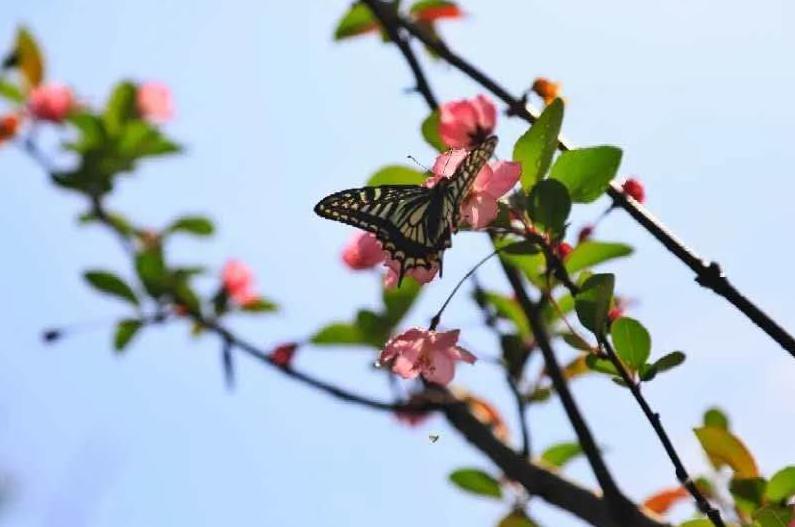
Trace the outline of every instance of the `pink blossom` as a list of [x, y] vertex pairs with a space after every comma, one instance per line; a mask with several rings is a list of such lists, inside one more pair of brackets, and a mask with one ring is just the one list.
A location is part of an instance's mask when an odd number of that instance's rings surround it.
[[373, 234], [362, 231], [357, 231], [343, 248], [342, 257], [343, 262], [350, 268], [354, 270], [362, 270], [371, 268], [384, 261], [385, 253], [380, 244]]
[[137, 90], [136, 99], [137, 108], [139, 113], [143, 118], [153, 122], [160, 123], [166, 122], [172, 118], [174, 112], [172, 99], [170, 89], [165, 84], [158, 82], [147, 82], [140, 85]]
[[440, 120], [439, 131], [442, 141], [452, 148], [466, 147], [480, 142], [492, 133], [496, 124], [496, 107], [489, 98], [483, 95], [479, 95], [473, 99], [454, 101], [443, 104], [440, 109]]
[[[407, 271], [405, 275], [413, 278], [422, 285], [433, 280], [439, 270], [437, 264], [433, 264], [430, 268], [416, 267]], [[388, 289], [396, 287], [398, 283], [399, 279], [401, 265], [400, 262], [391, 258], [387, 258], [385, 264], [388, 269], [384, 279], [384, 287]]]
[[412, 379], [420, 375], [428, 381], [446, 386], [453, 378], [455, 371], [455, 362], [460, 361], [472, 364], [477, 360], [475, 356], [457, 345], [459, 330], [444, 332], [429, 331], [417, 328], [412, 328], [392, 338], [387, 343], [379, 358], [380, 362], [388, 364], [393, 372], [406, 379]]
[[258, 296], [253, 290], [254, 281], [253, 274], [249, 267], [241, 261], [232, 259], [227, 262], [222, 271], [222, 280], [224, 288], [231, 299], [241, 306], [245, 306], [258, 300]]
[[[461, 213], [468, 223], [475, 229], [481, 229], [489, 225], [498, 215], [497, 201], [512, 189], [521, 177], [521, 164], [507, 161], [498, 161], [484, 165], [474, 181], [470, 193], [461, 205]], [[460, 163], [465, 157], [467, 152], [463, 150], [456, 150], [438, 156], [432, 169], [432, 176], [425, 182], [426, 186], [433, 187], [441, 178], [452, 176]]]
[[68, 86], [58, 83], [52, 83], [38, 86], [31, 91], [28, 102], [28, 107], [31, 113], [36, 119], [60, 123], [65, 119], [74, 106], [75, 102], [73, 92]]

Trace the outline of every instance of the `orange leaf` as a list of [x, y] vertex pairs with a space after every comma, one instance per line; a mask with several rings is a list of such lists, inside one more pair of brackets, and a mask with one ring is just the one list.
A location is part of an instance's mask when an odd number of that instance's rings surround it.
[[674, 487], [676, 488], [665, 489], [653, 495], [643, 502], [643, 506], [656, 513], [662, 515], [668, 512], [673, 505], [689, 496], [688, 491], [683, 487]]
[[423, 22], [432, 22], [441, 19], [453, 19], [462, 18], [464, 14], [462, 10], [456, 5], [450, 4], [431, 7], [416, 11], [413, 14], [416, 19]]
[[507, 426], [499, 411], [491, 404], [483, 399], [461, 389], [457, 389], [456, 394], [460, 400], [466, 404], [474, 416], [482, 423], [490, 428], [495, 437], [504, 442], [508, 441], [509, 435], [509, 431]]

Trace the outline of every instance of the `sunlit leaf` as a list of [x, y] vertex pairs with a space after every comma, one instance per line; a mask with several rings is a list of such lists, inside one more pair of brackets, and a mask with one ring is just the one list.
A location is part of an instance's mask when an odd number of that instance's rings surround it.
[[91, 270], [84, 273], [84, 277], [88, 283], [101, 292], [112, 295], [127, 301], [138, 307], [139, 301], [136, 295], [130, 286], [123, 280], [114, 274], [106, 271], [98, 270]]
[[695, 433], [708, 457], [715, 468], [719, 468], [723, 466], [730, 466], [734, 472], [734, 477], [739, 479], [759, 477], [758, 468], [753, 457], [741, 440], [725, 429], [712, 426], [707, 426], [694, 429]]
[[551, 446], [545, 450], [541, 455], [541, 460], [545, 463], [556, 468], [560, 468], [573, 459], [582, 454], [582, 448], [578, 442], [562, 442]]
[[578, 244], [570, 254], [566, 258], [565, 263], [565, 267], [568, 273], [572, 274], [583, 269], [592, 267], [613, 259], [630, 255], [634, 250], [628, 245], [620, 243], [612, 243], [593, 241], [585, 241]]
[[651, 339], [649, 333], [641, 323], [634, 319], [627, 317], [622, 317], [612, 322], [610, 329], [610, 333], [616, 352], [623, 362], [633, 370], [638, 371], [646, 362], [650, 354], [651, 348]]
[[6, 81], [7, 80], [0, 79], [0, 97], [1, 97], [13, 103], [21, 103], [25, 101], [25, 97], [21, 90], [16, 86]]
[[38, 86], [44, 80], [44, 59], [39, 47], [33, 35], [24, 27], [20, 27], [17, 32], [16, 41], [14, 52], [16, 65], [25, 81], [26, 87], [26, 91]]
[[142, 327], [142, 323], [138, 320], [132, 319], [126, 319], [121, 321], [117, 324], [114, 336], [114, 349], [118, 352], [123, 351], [140, 329]]
[[613, 274], [594, 274], [585, 281], [575, 299], [575, 309], [581, 323], [594, 333], [600, 335], [604, 333], [607, 316], [611, 304], [615, 280]]
[[334, 33], [334, 39], [339, 40], [374, 31], [378, 29], [378, 24], [369, 8], [363, 4], [357, 2], [346, 12], [338, 23]]
[[421, 127], [421, 133], [426, 142], [435, 149], [440, 152], [444, 152], [448, 149], [444, 142], [442, 141], [439, 130], [440, 119], [439, 110], [434, 110], [430, 115], [423, 120]]
[[601, 146], [568, 151], [561, 154], [556, 161], [551, 170], [551, 178], [558, 180], [568, 188], [572, 202], [587, 203], [594, 201], [602, 195], [617, 172], [621, 159], [622, 153], [620, 149], [610, 146]]
[[770, 505], [760, 509], [754, 513], [753, 517], [754, 521], [754, 527], [790, 527], [793, 517], [793, 507], [786, 507]]
[[713, 407], [706, 411], [703, 418], [704, 426], [708, 426], [720, 428], [725, 430], [729, 430], [729, 420], [725, 413], [720, 408]]
[[661, 515], [665, 514], [677, 503], [689, 498], [689, 494], [686, 488], [680, 486], [670, 489], [666, 489], [656, 493], [648, 498], [643, 502], [643, 506], [652, 511]]
[[618, 375], [618, 371], [612, 362], [608, 359], [598, 357], [592, 354], [588, 354], [585, 360], [586, 364], [591, 370], [611, 375]]
[[410, 167], [399, 165], [390, 165], [382, 168], [373, 174], [367, 182], [367, 186], [394, 185], [420, 185], [425, 181], [426, 177], [425, 173]]
[[369, 345], [364, 334], [357, 325], [348, 323], [333, 323], [324, 327], [314, 334], [310, 339], [312, 343], [320, 345]]
[[122, 81], [115, 86], [106, 105], [103, 118], [106, 128], [111, 135], [117, 134], [127, 122], [137, 118], [136, 97], [137, 87], [130, 81]]
[[768, 500], [772, 502], [783, 502], [793, 496], [795, 496], [795, 466], [789, 466], [775, 473], [771, 478], [768, 484], [765, 495]]
[[564, 111], [564, 105], [561, 99], [557, 99], [548, 105], [538, 119], [515, 143], [513, 153], [513, 160], [522, 164], [521, 186], [527, 193], [540, 180], [548, 170], [556, 150]]
[[498, 498], [502, 498], [502, 490], [498, 481], [493, 477], [487, 473], [481, 470], [473, 468], [463, 468], [452, 472], [449, 476], [449, 480], [461, 489], [477, 495]]

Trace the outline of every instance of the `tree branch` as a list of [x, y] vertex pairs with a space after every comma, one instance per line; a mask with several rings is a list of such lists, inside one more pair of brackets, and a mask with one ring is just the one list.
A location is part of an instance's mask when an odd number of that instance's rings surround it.
[[[680, 241], [668, 228], [652, 215], [638, 202], [624, 194], [619, 184], [612, 182], [607, 192], [616, 207], [622, 208], [646, 230], [662, 243], [664, 247], [692, 270], [696, 275], [696, 282], [723, 297], [786, 350], [795, 358], [795, 338], [731, 284], [717, 262], [710, 262], [700, 257]], [[485, 88], [506, 104], [510, 115], [515, 115], [532, 124], [538, 116], [524, 101], [513, 96], [495, 81], [448, 48], [444, 42], [401, 16], [381, 0], [362, 0], [368, 5], [390, 35], [399, 28], [403, 28], [446, 61]], [[558, 147], [562, 152], [575, 148], [563, 138], [559, 138]], [[418, 85], [427, 85], [422, 74], [418, 79]], [[428, 103], [433, 110], [437, 105]], [[415, 63], [417, 58], [412, 56]]]

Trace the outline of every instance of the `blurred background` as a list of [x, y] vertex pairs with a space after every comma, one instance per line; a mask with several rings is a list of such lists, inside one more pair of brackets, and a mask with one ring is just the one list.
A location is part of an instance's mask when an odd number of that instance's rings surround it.
[[[225, 391], [216, 339], [194, 340], [181, 324], [145, 331], [121, 357], [110, 346], [111, 322], [126, 312], [121, 304], [92, 293], [80, 276], [87, 267], [111, 268], [130, 276], [123, 254], [104, 230], [76, 225], [81, 200], [56, 189], [29, 159], [8, 145], [0, 150], [0, 180], [3, 256], [0, 260], [0, 296], [5, 299], [0, 329], [0, 526], [266, 525], [494, 525], [508, 506], [462, 494], [446, 481], [447, 473], [462, 466], [491, 466], [438, 418], [418, 429], [404, 428], [393, 417], [337, 402], [246, 360], [239, 360], [237, 391]], [[166, 130], [186, 147], [186, 155], [147, 163], [114, 193], [110, 206], [157, 227], [188, 211], [215, 217], [220, 231], [211, 243], [182, 239], [173, 248], [184, 261], [211, 263], [217, 271], [229, 256], [247, 261], [257, 273], [259, 290], [284, 306], [278, 316], [235, 320], [239, 332], [264, 346], [306, 336], [328, 321], [348, 319], [357, 308], [378, 302], [378, 275], [346, 271], [338, 254], [351, 229], [318, 219], [311, 211], [316, 200], [333, 190], [358, 185], [383, 164], [404, 163], [409, 153], [430, 166], [434, 156], [417, 131], [427, 111], [420, 97], [404, 92], [413, 82], [400, 54], [373, 35], [333, 44], [332, 31], [348, 2], [161, 1], [31, 0], [5, 4], [0, 22], [0, 41], [10, 46], [17, 24], [26, 23], [44, 46], [50, 79], [70, 83], [86, 102], [101, 104], [117, 79], [161, 80], [173, 89], [178, 114]], [[440, 26], [447, 42], [518, 94], [539, 75], [562, 81], [568, 103], [564, 131], [577, 145], [614, 144], [625, 150], [622, 173], [639, 177], [646, 184], [648, 207], [701, 253], [722, 263], [730, 278], [787, 328], [795, 329], [795, 298], [791, 291], [793, 166], [795, 7], [783, 0], [709, 2], [705, 0], [563, 2], [464, 0], [468, 18]], [[618, 274], [617, 292], [638, 301], [628, 310], [651, 330], [655, 357], [680, 348], [688, 354], [685, 365], [653, 382], [646, 390], [693, 473], [708, 467], [691, 430], [711, 404], [724, 407], [766, 475], [794, 461], [795, 364], [790, 356], [719, 298], [695, 285], [692, 274], [621, 212], [601, 223], [596, 238], [634, 244], [636, 255], [601, 268]], [[623, 489], [636, 500], [676, 483], [671, 466], [629, 395], [603, 377], [589, 376], [572, 386]], [[384, 376], [371, 373], [372, 352], [309, 348], [300, 351], [296, 365], [372, 395], [389, 396]], [[462, 274], [488, 251], [486, 239], [465, 233], [445, 258], [445, 279], [432, 283], [409, 318], [424, 324]], [[513, 426], [516, 418], [500, 372], [484, 362], [459, 369], [456, 380], [496, 403]], [[447, 327], [463, 327], [464, 344], [481, 357], [498, 354], [493, 337], [481, 327], [479, 316], [463, 294], [445, 316]], [[556, 399], [530, 410], [533, 449], [575, 437]], [[481, 90], [445, 64], [424, 58], [433, 87], [442, 100], [474, 96]], [[78, 322], [94, 326], [49, 348], [39, 339], [42, 328]], [[535, 500], [530, 511], [545, 525], [580, 525], [576, 520]], [[501, 117], [498, 127], [503, 158], [525, 126]], [[592, 486], [588, 465], [580, 459], [565, 470], [568, 476]], [[599, 214], [608, 202], [575, 209], [575, 227]], [[506, 290], [493, 262], [479, 275], [490, 288]]]

